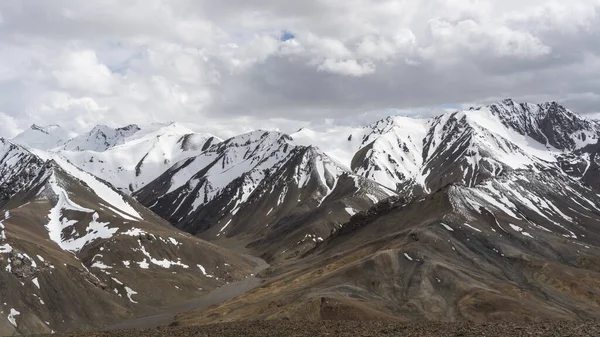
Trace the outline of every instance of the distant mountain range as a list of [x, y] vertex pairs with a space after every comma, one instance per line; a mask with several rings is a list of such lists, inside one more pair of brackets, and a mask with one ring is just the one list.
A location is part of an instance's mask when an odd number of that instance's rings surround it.
[[[363, 127], [333, 127], [327, 130], [302, 129], [292, 134], [258, 130], [223, 140], [208, 134], [197, 133], [176, 123], [116, 128], [97, 126], [87, 134], [71, 135], [59, 126], [33, 126], [11, 140], [0, 139], [0, 242], [0, 279], [2, 295], [0, 333], [35, 333], [100, 327], [200, 294], [250, 274], [253, 264], [238, 254], [248, 251], [269, 261], [267, 295], [257, 300], [243, 296], [215, 308], [178, 317], [181, 323], [239, 319], [280, 318], [470, 319], [480, 321], [528, 314], [538, 318], [592, 318], [600, 314], [600, 243], [599, 123], [576, 114], [556, 103], [530, 104], [506, 100], [495, 104], [447, 113], [428, 119], [392, 116]], [[320, 315], [307, 314], [319, 305]]]

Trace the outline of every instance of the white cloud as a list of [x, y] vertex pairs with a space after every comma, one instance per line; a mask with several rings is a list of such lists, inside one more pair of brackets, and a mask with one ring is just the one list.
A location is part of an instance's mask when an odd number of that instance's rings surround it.
[[113, 75], [106, 65], [99, 63], [95, 51], [87, 49], [86, 50], [74, 50], [65, 52], [57, 61], [53, 66], [52, 75], [56, 80], [59, 88], [67, 91], [72, 90], [94, 93], [104, 95], [110, 95], [115, 86], [112, 76]]
[[538, 38], [526, 32], [516, 31], [504, 26], [487, 26], [470, 19], [458, 22], [454, 24], [449, 22], [433, 18], [430, 22], [431, 33], [435, 42], [435, 48], [441, 48], [431, 55], [434, 59], [440, 55], [439, 51], [444, 51], [453, 55], [461, 55], [460, 52], [468, 51], [474, 53], [483, 53], [484, 55], [491, 52], [501, 57], [514, 57], [532, 59], [549, 54], [552, 49], [543, 44]]
[[364, 75], [373, 73], [375, 70], [374, 64], [370, 62], [366, 62], [360, 63], [356, 60], [351, 59], [349, 60], [342, 60], [326, 59], [323, 63], [318, 66], [318, 70], [325, 71], [337, 74], [343, 75], [347, 75], [359, 77]]

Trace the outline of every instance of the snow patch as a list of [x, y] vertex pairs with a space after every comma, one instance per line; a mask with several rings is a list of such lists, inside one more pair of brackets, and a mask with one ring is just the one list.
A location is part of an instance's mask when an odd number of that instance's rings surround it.
[[520, 233], [525, 236], [532, 238], [535, 238], [527, 232], [523, 231], [523, 229], [522, 228], [518, 226], [513, 224], [509, 224], [510, 227], [514, 230]]
[[198, 264], [197, 266], [198, 266], [203, 275], [207, 277], [212, 278], [215, 276], [213, 275], [207, 274], [205, 269], [202, 265]]
[[474, 230], [478, 232], [483, 232], [477, 228], [474, 227], [466, 223], [464, 223], [464, 227], [465, 226]]
[[17, 327], [16, 317], [20, 315], [20, 312], [11, 307], [10, 312], [7, 318], [10, 323], [15, 327]]
[[131, 296], [139, 294], [130, 288], [126, 286], [124, 288], [127, 294], [128, 299], [133, 303], [138, 303], [137, 301], [133, 300]]
[[442, 226], [449, 231], [453, 231], [455, 230], [451, 227], [443, 223], [441, 223]]
[[7, 244], [0, 245], [0, 254], [6, 254], [11, 253], [13, 249], [12, 248], [9, 244], [5, 243]]

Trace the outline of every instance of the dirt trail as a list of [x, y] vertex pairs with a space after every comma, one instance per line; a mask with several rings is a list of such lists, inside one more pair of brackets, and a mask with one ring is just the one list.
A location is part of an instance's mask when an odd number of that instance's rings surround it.
[[125, 321], [106, 328], [105, 330], [130, 329], [149, 328], [154, 328], [171, 323], [176, 315], [182, 312], [194, 309], [205, 308], [215, 304], [221, 303], [247, 292], [258, 286], [263, 281], [256, 277], [257, 273], [268, 268], [269, 264], [265, 261], [257, 257], [248, 255], [243, 256], [257, 264], [252, 274], [245, 279], [237, 282], [233, 282], [222, 286], [199, 298], [162, 310], [158, 313], [153, 315]]

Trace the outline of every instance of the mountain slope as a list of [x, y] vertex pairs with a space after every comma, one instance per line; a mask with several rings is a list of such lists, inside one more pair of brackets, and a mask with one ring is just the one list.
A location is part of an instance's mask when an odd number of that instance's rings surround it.
[[383, 202], [366, 212], [357, 214], [339, 230], [299, 260], [270, 270], [271, 279], [267, 284], [237, 299], [210, 309], [190, 312], [177, 317], [181, 325], [220, 321], [255, 319], [297, 319], [460, 320], [465, 319], [481, 322], [510, 319], [593, 319], [600, 315], [600, 296], [598, 280], [600, 275], [600, 220], [600, 198], [588, 188], [556, 171], [537, 173], [526, 171], [511, 171], [486, 180], [475, 186], [451, 185], [427, 196]]
[[0, 138], [0, 205], [6, 202], [15, 194], [30, 183], [43, 169], [44, 165], [44, 161], [24, 148], [4, 139]]
[[[2, 139], [3, 151], [12, 155], [3, 157], [0, 166], [10, 181], [22, 181], [21, 187], [11, 190], [9, 197], [0, 203], [0, 284], [1, 310], [0, 329], [1, 334], [24, 334], [101, 327], [129, 317], [150, 313], [157, 308], [203, 294], [229, 281], [241, 279], [252, 271], [252, 263], [225, 249], [211, 244], [177, 230], [129, 197], [121, 194], [91, 175], [78, 169], [58, 156], [40, 152], [36, 154]], [[21, 165], [25, 165], [29, 172], [23, 172]]]

